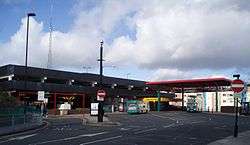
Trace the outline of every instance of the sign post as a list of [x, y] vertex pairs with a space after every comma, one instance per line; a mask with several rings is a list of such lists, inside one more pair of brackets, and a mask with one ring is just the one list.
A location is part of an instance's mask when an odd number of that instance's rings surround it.
[[99, 101], [98, 106], [98, 122], [103, 122], [103, 114], [104, 116], [103, 103], [104, 99], [106, 96], [106, 92], [103, 90], [101, 89], [97, 91], [97, 101]]
[[234, 92], [234, 97], [236, 105], [234, 105], [235, 107], [235, 118], [234, 133], [234, 137], [237, 137], [238, 135], [238, 100], [241, 95], [242, 90], [243, 92], [244, 87], [244, 83], [243, 81], [239, 79], [240, 75], [235, 75], [232, 77], [237, 77], [237, 79], [233, 80], [232, 85], [231, 87]]

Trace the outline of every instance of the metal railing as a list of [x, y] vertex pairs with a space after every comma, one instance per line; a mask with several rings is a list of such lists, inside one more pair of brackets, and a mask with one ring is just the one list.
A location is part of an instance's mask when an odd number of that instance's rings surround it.
[[14, 128], [18, 126], [27, 126], [35, 124], [39, 124], [38, 125], [42, 124], [42, 115], [40, 110], [33, 107], [17, 107], [15, 108], [0, 108], [0, 128], [6, 127], [10, 127]]

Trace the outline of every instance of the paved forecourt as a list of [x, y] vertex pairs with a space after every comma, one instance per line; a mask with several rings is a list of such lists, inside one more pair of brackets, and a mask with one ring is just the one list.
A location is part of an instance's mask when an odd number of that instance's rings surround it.
[[[103, 145], [116, 144], [129, 145], [133, 144], [144, 145], [156, 144], [158, 145], [173, 144], [177, 145], [194, 144], [200, 145], [207, 144], [226, 137], [233, 135], [234, 116], [214, 114], [202, 113], [171, 112], [170, 112], [151, 112], [147, 114], [129, 115], [125, 113], [121, 114], [108, 114], [109, 119], [115, 122], [119, 122], [119, 125], [113, 126], [100, 126], [82, 125], [82, 118], [52, 118], [47, 121], [51, 123], [48, 128], [35, 132], [28, 132], [23, 134], [0, 138], [0, 144], [49, 144], [72, 144], [76, 145], [93, 144]], [[250, 130], [250, 118], [241, 116], [239, 120], [239, 131], [242, 132]]]

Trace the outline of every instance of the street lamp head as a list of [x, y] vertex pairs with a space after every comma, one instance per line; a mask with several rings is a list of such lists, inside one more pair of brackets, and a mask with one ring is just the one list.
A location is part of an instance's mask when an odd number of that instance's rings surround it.
[[233, 77], [239, 79], [240, 78], [240, 74], [237, 74], [233, 75]]
[[100, 42], [102, 46], [104, 42], [104, 41], [102, 39]]
[[28, 17], [32, 16], [36, 16], [36, 14], [34, 13], [28, 13], [27, 15]]

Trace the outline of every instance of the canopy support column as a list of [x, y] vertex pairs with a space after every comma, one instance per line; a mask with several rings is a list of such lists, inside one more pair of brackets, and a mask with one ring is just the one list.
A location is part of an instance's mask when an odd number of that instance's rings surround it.
[[181, 89], [182, 97], [182, 111], [184, 111], [184, 88]]
[[207, 111], [207, 106], [206, 102], [207, 104], [206, 99], [206, 93], [204, 87], [203, 88], [203, 99], [202, 99], [204, 104], [202, 106], [202, 111]]
[[216, 103], [216, 112], [218, 112], [218, 86], [216, 86], [216, 101], [215, 99]]
[[157, 111], [160, 112], [160, 91], [158, 89], [157, 93], [158, 103], [157, 107]]
[[54, 113], [56, 116], [56, 99], [57, 95], [58, 94], [54, 93]]

